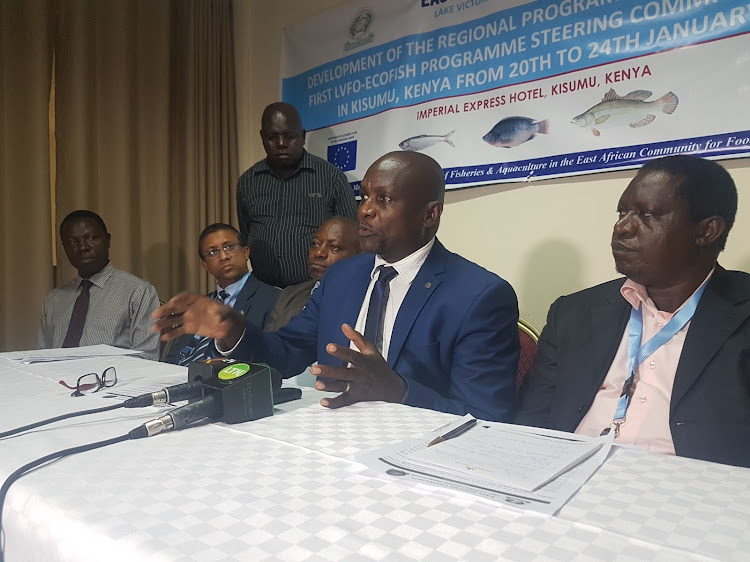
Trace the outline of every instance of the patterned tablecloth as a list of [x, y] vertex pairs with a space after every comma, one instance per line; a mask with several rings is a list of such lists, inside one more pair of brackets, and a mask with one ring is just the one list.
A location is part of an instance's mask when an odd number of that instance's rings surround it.
[[[426, 487], [414, 487], [369, 476], [354, 455], [423, 433], [456, 417], [395, 404], [369, 403], [334, 411], [318, 406], [315, 391], [307, 390], [306, 406], [286, 405], [283, 415], [238, 425], [213, 424], [113, 446], [63, 459], [26, 475], [11, 488], [3, 514], [7, 561], [326, 560], [746, 560], [750, 554], [750, 470], [617, 448], [605, 464], [555, 517], [527, 513], [470, 496]], [[77, 408], [100, 406], [110, 402], [100, 397], [71, 398], [56, 381], [54, 365], [16, 366], [0, 360], [0, 431]], [[0, 479], [32, 459], [62, 448], [116, 436], [155, 416], [157, 409], [114, 411], [66, 422], [0, 441]], [[116, 360], [122, 386], [156, 377], [169, 384], [185, 379], [185, 369], [126, 358]], [[101, 367], [103, 360], [87, 360]]]

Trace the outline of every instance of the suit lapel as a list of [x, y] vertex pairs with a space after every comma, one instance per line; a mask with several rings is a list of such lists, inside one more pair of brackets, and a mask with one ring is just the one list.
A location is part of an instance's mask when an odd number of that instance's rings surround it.
[[628, 322], [631, 305], [618, 293], [622, 283], [613, 285], [613, 291], [606, 295], [600, 304], [592, 306], [588, 321], [582, 322], [580, 327], [581, 333], [573, 340], [581, 343], [575, 350], [571, 364], [580, 366], [580, 372], [577, 379], [581, 381], [581, 388], [593, 389], [592, 397], [599, 390], [612, 364], [622, 339], [623, 334]]
[[[347, 290], [341, 292], [336, 298], [341, 300], [345, 306], [341, 307], [345, 314], [341, 321], [347, 323], [351, 326], [355, 327], [361, 309], [371, 280], [372, 269], [374, 265], [374, 255], [371, 255], [365, 267], [358, 268], [354, 271], [348, 285]], [[341, 335], [346, 340], [345, 336]]]
[[259, 282], [251, 273], [242, 288], [233, 306], [234, 309], [240, 312], [244, 315], [246, 314], [251, 305], [251, 299], [258, 289], [259, 285]]
[[[346, 272], [346, 279], [336, 278], [337, 283], [326, 287], [325, 279], [323, 289], [327, 293], [332, 292], [330, 296], [326, 293], [322, 306], [326, 307], [326, 311], [336, 311], [333, 324], [334, 328], [332, 333], [325, 333], [326, 342], [330, 342], [349, 348], [350, 342], [340, 329], [343, 323], [349, 324], [352, 328], [356, 327], [357, 320], [371, 279], [371, 275], [374, 264], [374, 255], [370, 255], [368, 260], [363, 261], [362, 265]], [[346, 363], [336, 358], [331, 358], [331, 364], [344, 364]]]
[[735, 306], [741, 301], [747, 300], [747, 296], [737, 294], [728, 284], [729, 279], [724, 270], [717, 266], [696, 310], [687, 333], [676, 372], [670, 405], [670, 412], [674, 411], [675, 407], [703, 372], [706, 366], [731, 335], [748, 316], [747, 308]]
[[437, 239], [434, 245], [411, 285], [399, 309], [394, 325], [389, 345], [388, 362], [391, 367], [395, 365], [404, 343], [417, 317], [427, 301], [441, 283], [445, 271], [448, 252]]

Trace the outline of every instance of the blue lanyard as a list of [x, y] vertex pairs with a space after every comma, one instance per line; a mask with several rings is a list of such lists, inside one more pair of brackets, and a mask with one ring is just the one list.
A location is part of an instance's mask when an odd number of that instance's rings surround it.
[[[642, 312], [644, 306], [643, 302], [638, 309], [631, 309], [630, 319], [628, 327], [628, 356], [629, 376], [625, 382], [618, 402], [613, 421], [615, 428], [615, 436], [619, 435], [619, 426], [626, 420], [626, 413], [633, 394], [635, 371], [649, 356], [666, 343], [692, 319], [705, 288], [705, 281], [684, 305], [661, 330], [645, 343], [641, 345], [643, 329], [643, 323]], [[610, 428], [606, 428], [602, 434], [608, 433]]]

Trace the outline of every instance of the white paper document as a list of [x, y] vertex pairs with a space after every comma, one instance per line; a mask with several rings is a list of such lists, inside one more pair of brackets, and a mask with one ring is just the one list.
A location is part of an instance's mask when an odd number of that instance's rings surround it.
[[362, 455], [359, 460], [380, 477], [399, 480], [406, 484], [436, 486], [475, 495], [509, 505], [552, 515], [559, 510], [590, 477], [606, 459], [612, 444], [613, 436], [593, 438], [560, 432], [500, 423], [479, 421], [472, 429], [457, 437], [428, 448], [427, 443], [443, 430]]
[[103, 344], [97, 345], [69, 348], [41, 349], [37, 350], [6, 352], [0, 354], [0, 359], [5, 359], [17, 363], [28, 364], [35, 363], [70, 360], [97, 357], [130, 356], [140, 356], [143, 352], [139, 350], [130, 350]]
[[495, 427], [479, 428], [479, 430], [470, 430], [458, 437], [416, 451], [411, 457], [414, 461], [477, 475], [503, 485], [511, 486], [529, 491], [535, 490], [594, 454], [603, 444], [599, 441], [576, 441]]

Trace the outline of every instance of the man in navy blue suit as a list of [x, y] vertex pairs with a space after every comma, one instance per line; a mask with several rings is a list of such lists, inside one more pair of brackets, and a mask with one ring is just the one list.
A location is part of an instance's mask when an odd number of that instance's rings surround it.
[[160, 330], [165, 341], [188, 331], [215, 338], [218, 350], [272, 365], [285, 376], [293, 376], [317, 360], [310, 372], [320, 377], [315, 388], [341, 394], [320, 400], [324, 407], [336, 408], [362, 401], [389, 401], [458, 414], [470, 413], [484, 420], [506, 420], [511, 414], [519, 352], [517, 297], [509, 284], [496, 275], [445, 249], [436, 237], [443, 206], [445, 186], [442, 168], [433, 159], [416, 152], [393, 152], [382, 157], [369, 168], [361, 184], [362, 201], [358, 212], [360, 242], [364, 253], [333, 264], [303, 311], [278, 332], [266, 334], [226, 306], [200, 295], [180, 294], [155, 312], [155, 330]]

